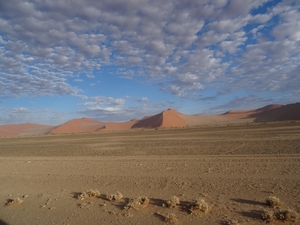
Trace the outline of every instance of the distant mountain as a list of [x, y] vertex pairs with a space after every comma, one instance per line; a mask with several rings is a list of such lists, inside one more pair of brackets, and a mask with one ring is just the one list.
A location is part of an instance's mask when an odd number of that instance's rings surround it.
[[296, 120], [300, 120], [300, 103], [293, 103], [295, 104], [281, 105], [275, 104], [252, 110], [232, 110], [220, 115], [185, 115], [173, 109], [169, 109], [152, 116], [146, 116], [141, 119], [134, 119], [127, 122], [118, 123], [116, 122], [102, 122], [88, 118], [73, 119], [65, 123], [58, 126], [51, 126], [28, 123], [22, 124], [0, 125], [0, 137], [22, 136], [27, 135], [57, 134], [68, 133], [100, 132], [103, 131], [122, 130], [152, 128], [161, 127], [159, 128], [178, 127], [193, 126], [197, 125], [214, 124], [239, 123], [250, 122]]

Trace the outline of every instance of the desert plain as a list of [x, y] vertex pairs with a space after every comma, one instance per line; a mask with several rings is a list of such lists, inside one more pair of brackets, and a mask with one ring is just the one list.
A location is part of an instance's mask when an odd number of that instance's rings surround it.
[[[263, 122], [253, 123], [208, 125], [178, 128], [143, 129], [120, 131], [64, 134], [4, 138], [0, 139], [0, 225], [77, 224], [210, 224], [266, 224], [261, 215], [266, 211], [277, 210], [266, 204], [266, 200], [270, 195], [280, 199], [279, 209], [290, 209], [297, 213], [300, 213], [300, 121], [283, 121], [281, 122]], [[197, 200], [203, 200], [209, 208], [203, 212], [192, 208]], [[148, 204], [137, 204], [135, 208], [130, 202], [139, 197], [149, 199]], [[297, 218], [293, 221], [272, 220], [270, 224], [300, 224]], [[181, 201], [173, 207], [168, 207], [168, 202], [174, 195]], [[110, 199], [118, 192], [122, 194], [121, 198]], [[97, 193], [93, 196], [87, 196], [90, 192]], [[22, 201], [14, 203], [17, 198]]]

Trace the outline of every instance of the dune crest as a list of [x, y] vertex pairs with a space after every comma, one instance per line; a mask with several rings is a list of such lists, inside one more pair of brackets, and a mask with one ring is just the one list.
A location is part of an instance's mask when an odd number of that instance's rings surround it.
[[22, 124], [0, 125], [0, 137], [6, 137], [28, 135], [55, 134], [92, 132], [101, 131], [126, 130], [133, 129], [143, 129], [179, 127], [202, 125], [255, 122], [264, 122], [290, 120], [300, 120], [300, 104], [298, 101], [297, 103], [285, 105], [273, 104], [261, 108], [250, 110], [231, 110], [223, 114], [215, 115], [185, 115], [173, 109], [168, 109], [155, 115], [150, 116], [146, 116], [141, 119], [133, 119], [127, 122], [100, 122], [96, 120], [84, 117], [82, 118], [73, 119], [59, 126], [51, 126], [28, 123]]
[[272, 105], [268, 105], [264, 107], [254, 110], [259, 113], [260, 112], [266, 112], [270, 110], [276, 109], [282, 107], [283, 107], [283, 105], [277, 104], [270, 104]]
[[230, 110], [222, 115], [235, 114], [244, 114], [246, 113], [251, 114], [262, 113], [275, 109], [282, 107], [284, 105], [276, 104], [272, 104], [261, 108], [248, 110]]
[[104, 124], [101, 122], [89, 118], [83, 117], [84, 118], [74, 119], [73, 119], [63, 124], [58, 126], [50, 131], [50, 134], [73, 133], [80, 132], [92, 132], [97, 130], [103, 126]]
[[163, 119], [162, 122], [161, 127], [182, 127], [186, 126], [186, 121], [179, 115], [184, 115], [173, 109], [169, 109], [162, 112]]
[[126, 130], [130, 129], [133, 125], [134, 124], [135, 124], [137, 120], [132, 120], [130, 121], [121, 123], [117, 123], [113, 122], [105, 123], [105, 125], [97, 130], [98, 131], [104, 131], [121, 130]]
[[284, 105], [276, 107], [274, 107], [271, 109], [267, 111], [263, 111], [259, 113], [257, 115], [253, 115], [251, 116], [255, 117], [254, 122], [259, 122], [264, 121], [268, 122], [269, 121], [275, 121], [294, 120], [300, 120], [300, 103], [294, 103], [292, 104]]
[[160, 127], [164, 128], [169, 127], [182, 127], [186, 126], [186, 123], [184, 119], [179, 116], [182, 115], [182, 114], [173, 109], [168, 109], [156, 115], [152, 116], [145, 117], [133, 125], [132, 128], [155, 128]]
[[[54, 128], [54, 126], [45, 125], [41, 125], [32, 123], [25, 123], [21, 124], [16, 124], [0, 125], [0, 137], [7, 137], [27, 135], [36, 135], [38, 134], [47, 132]], [[38, 132], [38, 131], [42, 131], [43, 132]]]

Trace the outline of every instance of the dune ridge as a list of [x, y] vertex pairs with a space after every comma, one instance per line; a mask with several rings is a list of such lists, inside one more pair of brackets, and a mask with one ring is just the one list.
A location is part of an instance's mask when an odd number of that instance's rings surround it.
[[41, 125], [33, 123], [24, 123], [22, 124], [14, 124], [0, 125], [0, 137], [23, 136], [21, 135], [24, 135], [34, 133], [38, 134], [43, 133], [41, 134], [46, 133], [53, 129], [56, 126], [45, 125]]
[[155, 115], [145, 117], [141, 119], [135, 119], [125, 122], [102, 122], [92, 119], [84, 117], [70, 120], [65, 123], [58, 126], [54, 126], [34, 124], [30, 123], [20, 124], [0, 125], [0, 137], [22, 136], [27, 135], [57, 134], [70, 133], [98, 132], [105, 131], [139, 129], [163, 128], [178, 127], [219, 124], [234, 123], [257, 122], [265, 122], [289, 120], [300, 120], [300, 102], [284, 105], [274, 104], [265, 106], [257, 109], [249, 110], [231, 110], [225, 113], [217, 115], [186, 115], [179, 112], [174, 109], [168, 109]]
[[185, 121], [180, 115], [184, 115], [180, 113], [173, 109], [168, 109], [158, 114], [153, 116], [149, 116], [145, 117], [141, 120], [134, 124], [131, 128], [153, 128], [160, 127], [164, 128], [169, 127], [182, 127], [186, 126], [186, 122]]
[[73, 119], [63, 124], [58, 126], [50, 131], [49, 133], [52, 134], [71, 133], [82, 132], [91, 132], [96, 131], [100, 128], [104, 126], [104, 123], [89, 118], [83, 117], [84, 118], [74, 119]]
[[136, 122], [136, 120], [130, 120], [132, 121], [118, 123], [114, 122], [111, 122], [105, 123], [105, 125], [97, 130], [98, 131], [104, 131], [121, 130], [127, 130], [131, 128]]

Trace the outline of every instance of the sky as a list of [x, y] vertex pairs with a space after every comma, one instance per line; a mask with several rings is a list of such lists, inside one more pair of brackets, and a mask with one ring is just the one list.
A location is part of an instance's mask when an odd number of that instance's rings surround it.
[[300, 0], [126, 0], [8, 0], [0, 0], [0, 124], [33, 123], [57, 125], [74, 118], [88, 117], [101, 121], [125, 121], [159, 113], [165, 109], [172, 108], [189, 115], [196, 114], [217, 114], [236, 109], [254, 109], [270, 104], [287, 104], [299, 101], [300, 85]]

